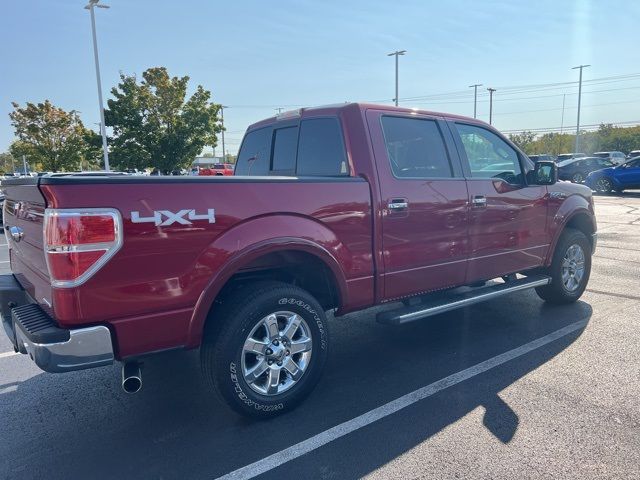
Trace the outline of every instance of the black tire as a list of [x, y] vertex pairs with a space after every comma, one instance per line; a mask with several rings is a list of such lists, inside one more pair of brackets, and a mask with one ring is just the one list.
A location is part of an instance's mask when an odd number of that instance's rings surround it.
[[595, 189], [598, 193], [609, 194], [613, 189], [613, 185], [610, 179], [606, 178], [607, 177], [602, 177], [596, 181], [595, 188]]
[[[309, 395], [321, 377], [328, 353], [328, 327], [325, 313], [320, 304], [306, 291], [298, 287], [279, 282], [259, 282], [248, 284], [232, 291], [219, 308], [215, 309], [208, 320], [201, 349], [201, 365], [207, 383], [226, 404], [241, 415], [264, 419], [270, 418], [295, 408]], [[254, 329], [269, 315], [283, 311], [294, 313], [301, 316], [311, 339], [311, 349], [306, 368], [297, 381], [282, 367], [279, 375], [293, 384], [285, 391], [271, 395], [258, 393], [245, 379], [243, 359], [252, 356], [243, 352], [245, 342]], [[252, 360], [264, 363], [269, 356], [258, 356]], [[264, 374], [264, 380], [268, 380], [273, 365]], [[289, 358], [282, 358], [280, 363], [289, 361]], [[295, 360], [293, 353], [290, 360]]]
[[[552, 262], [550, 267], [544, 271], [552, 280], [550, 284], [536, 288], [537, 295], [547, 302], [555, 304], [563, 304], [572, 303], [578, 300], [583, 293], [587, 285], [589, 279], [591, 267], [591, 258], [592, 252], [591, 245], [585, 234], [578, 230], [567, 228], [561, 235], [556, 246], [553, 256]], [[569, 249], [575, 245], [579, 246], [582, 250], [584, 257], [584, 273], [576, 288], [572, 289], [567, 288], [563, 280], [562, 272], [563, 268], [563, 261], [569, 250]]]
[[584, 175], [582, 173], [578, 172], [574, 174], [571, 179], [572, 183], [576, 183], [580, 184], [583, 183], [584, 179]]

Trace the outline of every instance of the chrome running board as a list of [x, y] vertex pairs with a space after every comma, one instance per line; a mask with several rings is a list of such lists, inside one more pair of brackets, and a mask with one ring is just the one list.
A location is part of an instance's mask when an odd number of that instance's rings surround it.
[[551, 277], [542, 275], [531, 276], [479, 288], [463, 293], [450, 293], [445, 297], [427, 301], [415, 306], [377, 313], [376, 319], [379, 323], [397, 325], [410, 322], [493, 299], [511, 293], [546, 285], [551, 282]]

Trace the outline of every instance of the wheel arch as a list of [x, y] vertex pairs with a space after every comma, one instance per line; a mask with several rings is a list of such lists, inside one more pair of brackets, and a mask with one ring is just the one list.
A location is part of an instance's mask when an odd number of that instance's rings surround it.
[[584, 233], [590, 243], [593, 251], [593, 244], [594, 240], [593, 235], [597, 231], [597, 227], [593, 211], [588, 201], [582, 197], [578, 197], [583, 200], [575, 200], [569, 204], [569, 200], [578, 196], [571, 196], [565, 203], [555, 216], [552, 242], [545, 260], [545, 267], [550, 265], [559, 239], [563, 232], [568, 228], [573, 228]]
[[[189, 326], [186, 348], [194, 348], [200, 345], [207, 317], [217, 301], [227, 288], [240, 279], [254, 280], [261, 277], [279, 280], [306, 287], [320, 302], [326, 309], [339, 307], [348, 303], [348, 293], [346, 277], [341, 265], [340, 256], [334, 254], [326, 247], [331, 246], [333, 251], [340, 250], [340, 244], [327, 228], [322, 226], [325, 235], [320, 235], [322, 242], [296, 236], [269, 237], [268, 231], [265, 238], [244, 247], [229, 256], [208, 281], [196, 303]], [[214, 242], [204, 255], [215, 255], [226, 250], [242, 236], [246, 237], [247, 230], [246, 226], [224, 239]], [[275, 259], [284, 261], [283, 266], [276, 268], [272, 267]], [[326, 284], [312, 282], [317, 279], [322, 279]], [[306, 222], [306, 220], [298, 219], [294, 223]], [[329, 291], [319, 290], [325, 286]], [[264, 225], [264, 220], [256, 223]], [[318, 232], [317, 223], [313, 227]]]

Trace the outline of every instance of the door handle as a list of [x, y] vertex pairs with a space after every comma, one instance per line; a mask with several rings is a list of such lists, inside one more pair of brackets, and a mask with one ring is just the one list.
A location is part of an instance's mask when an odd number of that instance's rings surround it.
[[485, 196], [481, 195], [477, 195], [472, 197], [472, 206], [476, 208], [485, 208], [487, 203], [487, 200]]
[[403, 210], [408, 208], [408, 202], [404, 199], [392, 199], [388, 204], [389, 211], [390, 210], [395, 211], [399, 210]]

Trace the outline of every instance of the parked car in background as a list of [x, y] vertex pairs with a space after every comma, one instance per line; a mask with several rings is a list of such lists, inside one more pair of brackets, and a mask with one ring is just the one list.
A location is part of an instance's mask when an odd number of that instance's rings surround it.
[[590, 173], [587, 177], [586, 184], [594, 190], [600, 193], [609, 193], [613, 191], [620, 193], [626, 189], [635, 189], [640, 188], [640, 157], [636, 157], [622, 164]]
[[533, 162], [544, 161], [556, 161], [555, 157], [551, 155], [547, 154], [536, 154], [534, 155], [529, 155], [529, 157]]
[[557, 156], [556, 161], [558, 163], [565, 160], [576, 158], [583, 158], [587, 156], [585, 153], [564, 153], [566, 154], [561, 154]]
[[589, 174], [594, 171], [615, 166], [616, 165], [609, 160], [604, 158], [594, 157], [585, 157], [566, 160], [558, 163], [558, 173], [559, 179], [570, 181], [574, 183], [583, 183]]
[[232, 176], [234, 173], [234, 165], [225, 163], [226, 164], [215, 164], [210, 168], [201, 168], [198, 175], [205, 176]]
[[624, 153], [617, 151], [611, 151], [607, 152], [596, 152], [592, 155], [595, 157], [606, 158], [612, 162], [617, 165], [621, 164], [625, 162], [627, 158]]
[[636, 157], [640, 157], [640, 150], [633, 150], [627, 155], [627, 159], [631, 159]]

